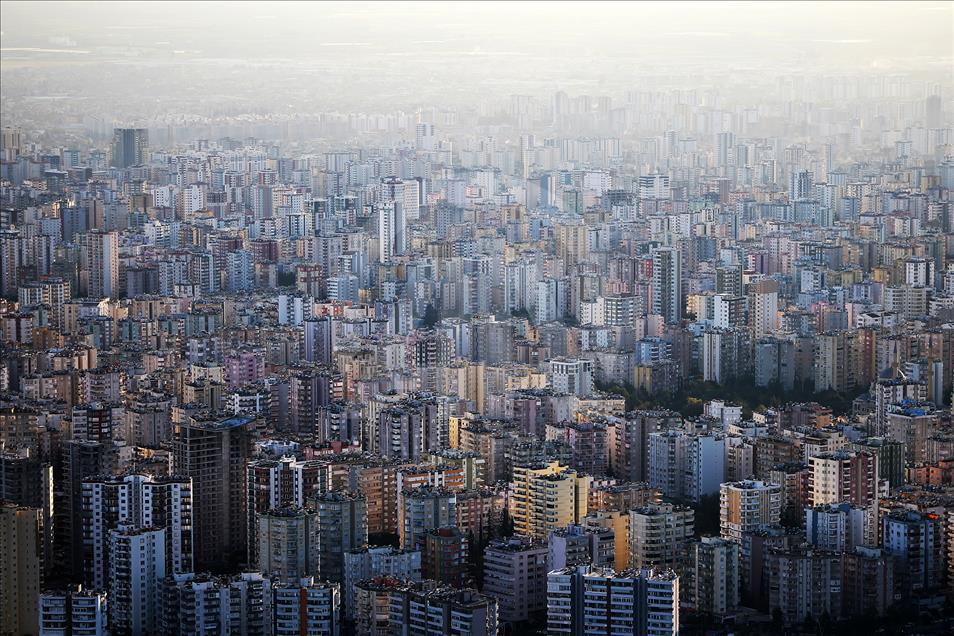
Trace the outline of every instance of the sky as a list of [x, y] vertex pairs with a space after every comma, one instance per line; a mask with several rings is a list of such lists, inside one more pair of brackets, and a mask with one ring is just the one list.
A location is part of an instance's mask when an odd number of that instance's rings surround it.
[[675, 2], [653, 3], [590, 2], [387, 2], [383, 3], [225, 2], [5, 2], [0, 3], [3, 49], [32, 48], [94, 50], [98, 47], [126, 47], [146, 51], [245, 59], [290, 58], [355, 58], [372, 60], [389, 55], [442, 55], [450, 62], [467, 57], [540, 56], [556, 60], [577, 57], [683, 60], [705, 59], [790, 64], [800, 58], [807, 64], [865, 65], [874, 62], [902, 65], [951, 61], [954, 44], [954, 2]]
[[[730, 102], [749, 104], [779, 96], [779, 86], [793, 77], [845, 77], [854, 82], [895, 76], [949, 97], [954, 89], [954, 2], [114, 2], [26, 2], [0, 1], [0, 118], [5, 125], [108, 129], [113, 122], [150, 122], [161, 125], [206, 118], [289, 116], [302, 112], [377, 113], [433, 107], [483, 107], [486, 102], [507, 103], [512, 94], [548, 98], [556, 91], [625, 98], [629, 90], [716, 90]], [[799, 87], [799, 97], [815, 99], [811, 82]]]

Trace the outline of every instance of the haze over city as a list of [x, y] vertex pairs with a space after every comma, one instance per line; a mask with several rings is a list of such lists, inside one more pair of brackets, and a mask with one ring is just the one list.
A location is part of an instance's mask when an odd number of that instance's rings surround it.
[[954, 627], [954, 2], [20, 2], [1, 0], [0, 22], [0, 636], [203, 635], [264, 636], [601, 635], [950, 634]]
[[[42, 12], [28, 2], [3, 2], [3, 39], [4, 119], [37, 117], [37, 125], [56, 128], [59, 111], [47, 101], [72, 99], [71, 116], [156, 122], [221, 115], [302, 116], [324, 111], [353, 110], [368, 112], [440, 106], [475, 108], [480, 104], [506, 103], [512, 93], [544, 97], [557, 90], [618, 96], [639, 87], [706, 89], [720, 88], [722, 101], [741, 104], [756, 99], [775, 100], [778, 79], [791, 74], [813, 77], [903, 74], [913, 79], [951, 85], [951, 3], [681, 3], [554, 3], [248, 3], [48, 3]], [[809, 90], [801, 99], [815, 99]]]

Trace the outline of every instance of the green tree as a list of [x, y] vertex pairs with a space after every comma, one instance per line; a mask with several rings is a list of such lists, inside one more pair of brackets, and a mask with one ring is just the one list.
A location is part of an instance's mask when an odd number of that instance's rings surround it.
[[276, 275], [276, 283], [278, 287], [294, 286], [296, 283], [296, 275], [295, 271], [285, 271], [279, 270]]
[[500, 537], [509, 537], [513, 535], [515, 528], [513, 520], [506, 507], [503, 511], [501, 522], [497, 536]]
[[478, 541], [472, 530], [468, 530], [468, 567], [472, 579], [479, 588], [483, 588], [484, 560], [485, 551], [489, 540]]

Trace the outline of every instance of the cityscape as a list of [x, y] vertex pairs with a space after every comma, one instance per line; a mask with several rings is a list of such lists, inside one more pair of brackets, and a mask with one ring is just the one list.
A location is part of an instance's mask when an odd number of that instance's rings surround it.
[[0, 35], [0, 636], [524, 636], [954, 634], [954, 2], [36, 2], [1, 0]]

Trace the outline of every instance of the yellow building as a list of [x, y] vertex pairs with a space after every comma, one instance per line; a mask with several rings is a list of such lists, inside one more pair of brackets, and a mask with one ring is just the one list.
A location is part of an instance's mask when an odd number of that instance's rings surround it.
[[630, 521], [629, 512], [624, 510], [598, 510], [588, 514], [583, 521], [583, 525], [588, 528], [611, 529], [614, 533], [614, 541], [615, 559], [614, 568], [618, 573], [629, 567], [630, 559], [629, 531]]
[[589, 226], [579, 223], [558, 223], [555, 228], [556, 232], [556, 250], [557, 256], [569, 265], [575, 264], [588, 258], [589, 254]]
[[481, 363], [475, 363], [460, 361], [456, 361], [445, 366], [441, 366], [438, 371], [438, 384], [439, 392], [444, 395], [456, 395], [462, 399], [473, 401], [477, 412], [483, 412], [485, 405], [485, 393], [486, 385], [484, 377], [485, 365]]
[[721, 538], [741, 543], [744, 533], [766, 525], [778, 524], [781, 513], [781, 486], [753, 480], [723, 483], [720, 487], [720, 520]]
[[39, 600], [41, 581], [41, 514], [39, 509], [6, 504], [0, 506], [0, 615], [2, 622], [0, 634], [38, 634]]
[[510, 511], [515, 533], [542, 541], [546, 540], [549, 531], [580, 522], [587, 513], [587, 502], [590, 478], [555, 462], [530, 466], [514, 466], [511, 488]]

